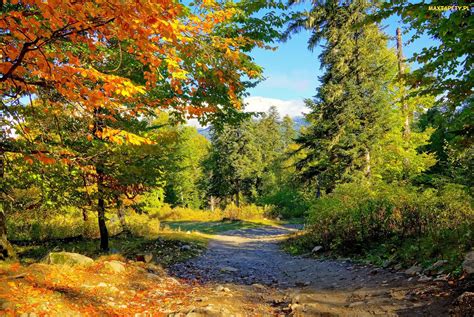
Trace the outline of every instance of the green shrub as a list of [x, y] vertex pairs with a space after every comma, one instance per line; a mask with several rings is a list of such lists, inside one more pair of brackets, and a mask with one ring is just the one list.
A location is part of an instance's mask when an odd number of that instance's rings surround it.
[[309, 208], [309, 205], [307, 201], [303, 196], [300, 191], [289, 187], [285, 187], [273, 193], [263, 197], [259, 200], [260, 204], [267, 205], [271, 205], [271, 213], [273, 216], [280, 217], [286, 219], [303, 217]]
[[223, 217], [228, 219], [235, 220], [250, 220], [263, 219], [270, 209], [263, 207], [257, 206], [253, 204], [245, 205], [238, 207], [232, 203], [227, 205], [223, 212]]
[[374, 249], [383, 252], [380, 256], [390, 260], [396, 258], [405, 263], [428, 263], [432, 259], [445, 259], [460, 263], [463, 252], [473, 247], [474, 213], [472, 206], [473, 200], [462, 186], [450, 184], [439, 190], [428, 189], [424, 190], [409, 186], [399, 186], [380, 183], [375, 186], [352, 183], [338, 186], [333, 193], [315, 201], [310, 209], [308, 220], [309, 233], [305, 238], [304, 244], [308, 247], [319, 243], [329, 250], [344, 254], [367, 255], [374, 256]]
[[160, 226], [160, 221], [155, 217], [151, 217], [146, 214], [139, 214], [133, 211], [128, 213], [125, 219], [127, 227], [134, 236], [143, 237], [155, 237], [159, 234]]

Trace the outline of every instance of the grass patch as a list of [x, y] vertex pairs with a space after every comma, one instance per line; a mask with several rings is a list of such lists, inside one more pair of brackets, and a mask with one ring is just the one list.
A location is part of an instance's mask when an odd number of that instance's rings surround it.
[[198, 232], [206, 234], [216, 234], [227, 231], [232, 230], [236, 230], [254, 228], [260, 227], [263, 225], [278, 225], [278, 223], [272, 220], [260, 219], [262, 220], [248, 221], [233, 220], [225, 221], [206, 221], [202, 222], [192, 221], [184, 221], [162, 222], [163, 228], [169, 228], [173, 230], [189, 232]]
[[79, 253], [96, 259], [101, 256], [108, 254], [120, 254], [129, 259], [135, 260], [137, 256], [149, 253], [153, 254], [155, 261], [164, 266], [183, 261], [200, 254], [205, 249], [208, 239], [202, 235], [196, 234], [188, 234], [180, 232], [162, 232], [157, 237], [149, 238], [140, 237], [125, 235], [118, 235], [110, 238], [110, 252], [104, 252], [99, 249], [99, 239], [93, 239], [78, 238], [70, 239], [59, 239], [39, 242], [33, 241], [27, 241], [14, 243], [14, 247], [22, 263], [33, 263], [39, 261], [43, 258], [50, 252], [56, 252], [63, 251]]

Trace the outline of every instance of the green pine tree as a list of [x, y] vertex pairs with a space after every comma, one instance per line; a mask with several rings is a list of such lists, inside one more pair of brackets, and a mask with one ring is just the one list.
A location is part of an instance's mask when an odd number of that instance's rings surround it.
[[387, 131], [387, 124], [390, 119], [391, 99], [390, 84], [396, 76], [396, 55], [387, 48], [387, 39], [376, 24], [362, 24], [370, 8], [365, 0], [342, 4], [338, 1], [327, 1], [323, 4], [315, 6], [311, 11], [304, 14], [294, 21], [287, 31], [287, 36], [303, 28], [310, 29], [312, 33], [309, 43], [310, 50], [324, 40], [324, 49], [320, 57], [321, 64], [325, 71], [321, 79], [321, 85], [314, 100], [306, 100], [306, 104], [311, 110], [307, 118], [311, 125], [296, 139], [304, 156], [296, 164], [301, 176], [305, 180], [316, 180], [319, 186], [331, 191], [338, 182], [351, 180], [355, 178], [370, 178], [372, 173], [372, 154], [374, 147]]

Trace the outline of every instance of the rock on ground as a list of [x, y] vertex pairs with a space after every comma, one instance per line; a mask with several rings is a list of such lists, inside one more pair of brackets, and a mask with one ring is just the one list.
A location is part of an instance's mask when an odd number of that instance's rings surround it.
[[89, 265], [94, 263], [93, 259], [83, 255], [77, 253], [63, 252], [52, 252], [48, 254], [44, 260], [44, 262], [48, 264], [73, 265]]
[[111, 273], [121, 273], [125, 271], [125, 264], [119, 261], [114, 260], [112, 261], [107, 261], [103, 263], [104, 267], [105, 270]]
[[473, 251], [466, 253], [465, 258], [463, 264], [463, 270], [468, 274], [474, 274], [474, 251]]

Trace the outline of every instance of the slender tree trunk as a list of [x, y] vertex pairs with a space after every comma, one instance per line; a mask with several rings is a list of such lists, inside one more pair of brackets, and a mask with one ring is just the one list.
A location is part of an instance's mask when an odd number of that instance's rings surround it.
[[239, 189], [235, 195], [236, 205], [238, 207], [240, 207], [240, 191]]
[[109, 242], [108, 231], [106, 226], [105, 211], [104, 186], [103, 181], [104, 183], [104, 177], [103, 164], [99, 162], [96, 167], [97, 179], [98, 201], [98, 222], [100, 234], [100, 246], [101, 250], [105, 251], [109, 251]]
[[[0, 202], [0, 259], [11, 258], [16, 259], [16, 254], [12, 246], [8, 240], [7, 235], [7, 226], [5, 212], [6, 208], [7, 208], [5, 199]], [[4, 155], [3, 150], [0, 154], [0, 179], [3, 183], [4, 179], [5, 166], [4, 159]]]
[[14, 250], [12, 245], [10, 243], [7, 238], [7, 234], [6, 219], [5, 214], [3, 210], [0, 210], [0, 259], [4, 259], [9, 258], [15, 259], [16, 258], [16, 254]]
[[[101, 250], [105, 251], [109, 251], [108, 231], [106, 226], [105, 211], [105, 198], [104, 177], [105, 179], [104, 162], [100, 157], [99, 160], [96, 164], [97, 184], [97, 201], [98, 223], [100, 235], [100, 246]], [[97, 139], [99, 133], [102, 134], [104, 126], [103, 120], [101, 116], [102, 109], [99, 107], [94, 110], [94, 133]]]
[[365, 176], [368, 178], [370, 178], [371, 174], [371, 161], [370, 150], [368, 149], [366, 149], [365, 158], [366, 165], [365, 170]]
[[89, 217], [88, 216], [87, 210], [86, 208], [82, 208], [82, 213], [83, 219], [85, 222], [88, 221]]
[[210, 208], [212, 212], [214, 211], [215, 207], [215, 201], [214, 196], [211, 195], [210, 198]]
[[396, 31], [397, 45], [398, 72], [400, 83], [401, 81], [400, 89], [402, 89], [402, 94], [401, 98], [402, 106], [402, 111], [404, 118], [404, 123], [403, 136], [408, 138], [411, 132], [410, 123], [410, 115], [407, 102], [406, 101], [406, 97], [404, 94], [404, 85], [402, 81], [403, 76], [405, 72], [404, 58], [403, 53], [403, 47], [401, 29], [398, 27]]

